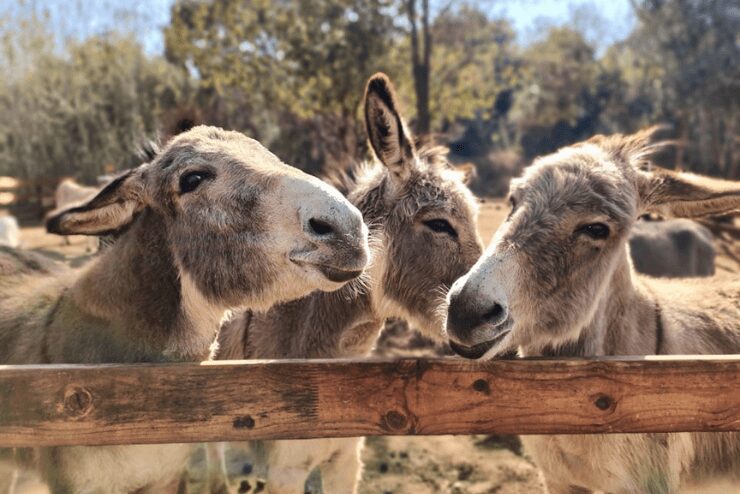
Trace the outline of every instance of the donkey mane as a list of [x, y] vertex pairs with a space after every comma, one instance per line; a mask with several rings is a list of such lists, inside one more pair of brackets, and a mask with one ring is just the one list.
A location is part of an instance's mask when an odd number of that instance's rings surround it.
[[[319, 177], [339, 190], [345, 197], [351, 194], [358, 186], [381, 171], [387, 168], [377, 159], [368, 159], [357, 162], [347, 169], [335, 167]], [[451, 167], [448, 160], [449, 148], [434, 142], [431, 137], [417, 137], [415, 141], [419, 161], [435, 171]]]
[[134, 150], [136, 157], [140, 159], [144, 163], [152, 161], [161, 153], [161, 142], [159, 138], [151, 139], [153, 138], [146, 138], [137, 143]]
[[571, 146], [576, 148], [591, 144], [595, 144], [616, 157], [630, 162], [638, 168], [649, 171], [655, 167], [654, 163], [649, 159], [669, 147], [678, 146], [678, 141], [666, 139], [656, 140], [656, 135], [667, 129], [667, 125], [655, 125], [635, 133], [626, 135], [618, 133], [609, 135], [597, 135], [585, 141]]

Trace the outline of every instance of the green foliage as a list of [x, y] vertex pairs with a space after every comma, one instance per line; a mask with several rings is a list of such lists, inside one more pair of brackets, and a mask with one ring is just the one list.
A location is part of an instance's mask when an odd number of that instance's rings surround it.
[[[234, 0], [215, 2], [180, 2], [173, 7], [171, 24], [165, 31], [167, 55], [172, 62], [189, 68], [199, 77], [201, 103], [207, 107], [229, 107], [231, 102], [249, 116], [234, 119], [227, 116], [236, 113], [236, 108], [207, 116], [208, 121], [241, 129], [262, 140], [288, 162], [313, 171], [336, 164], [346, 166], [364, 153], [364, 133], [357, 117], [365, 81], [373, 72], [384, 71], [396, 82], [407, 119], [415, 119], [414, 88], [410, 65], [410, 42], [406, 28], [395, 21], [404, 6], [390, 1], [323, 0], [244, 3]], [[486, 118], [494, 112], [494, 105], [499, 94], [516, 86], [521, 66], [511, 27], [504, 21], [492, 21], [474, 7], [464, 5], [458, 9], [446, 11], [435, 19], [432, 27], [434, 76], [431, 82], [431, 107], [435, 129], [463, 118]]]
[[181, 1], [172, 7], [172, 24], [165, 29], [167, 58], [175, 63], [189, 68], [198, 75], [202, 98], [221, 102], [238, 94], [237, 101], [253, 114], [238, 126], [269, 144], [276, 140], [283, 157], [291, 162], [308, 166], [305, 157], [339, 161], [355, 154], [358, 142], [357, 114], [367, 76], [379, 70], [394, 71], [387, 56], [396, 30], [388, 1], [345, 0], [269, 1], [243, 2], [236, 0], [205, 2]]
[[502, 92], [514, 89], [520, 84], [522, 62], [514, 41], [514, 33], [508, 22], [500, 20], [489, 20], [483, 12], [469, 5], [464, 5], [457, 11], [451, 11], [437, 18], [432, 29], [435, 46], [432, 64], [434, 72], [431, 91], [431, 108], [433, 116], [433, 127], [439, 128], [445, 120], [454, 121], [458, 119], [493, 118], [496, 111], [494, 107], [497, 98]]
[[581, 34], [568, 28], [551, 28], [544, 39], [531, 45], [524, 53], [525, 67], [521, 89], [515, 95], [515, 101], [510, 120], [515, 124], [525, 156], [529, 158], [552, 151], [559, 147], [590, 136], [602, 129], [601, 117], [619, 86], [619, 74], [605, 68], [595, 56], [594, 48], [588, 44]]
[[527, 63], [524, 87], [518, 95], [513, 112], [513, 118], [521, 127], [536, 126], [552, 127], [561, 122], [574, 126], [587, 112], [587, 100], [596, 87], [599, 68], [594, 56], [594, 50], [579, 33], [566, 28], [553, 28], [545, 39], [532, 45], [525, 53]]
[[[737, 35], [740, 30], [740, 18], [737, 14], [737, 6], [725, 0], [673, 0], [667, 1], [644, 0], [633, 3], [640, 23], [623, 47], [636, 61], [636, 70], [623, 66], [632, 97], [652, 102], [644, 113], [648, 120], [674, 123], [677, 135], [683, 144], [676, 155], [676, 164], [700, 172], [740, 178], [740, 169], [737, 144], [740, 104], [740, 46]], [[645, 84], [645, 79], [652, 79], [652, 84]]]
[[[0, 109], [5, 117], [0, 124], [0, 173], [24, 176], [76, 175], [89, 180], [107, 167], [131, 166], [131, 147], [138, 138], [170, 127], [177, 116], [192, 110], [194, 120], [240, 130], [264, 142], [285, 161], [313, 172], [332, 166], [346, 166], [367, 153], [360, 114], [363, 87], [368, 76], [377, 71], [387, 72], [396, 84], [405, 114], [413, 126], [417, 110], [411, 51], [408, 0], [277, 0], [180, 0], [171, 7], [171, 23], [164, 27], [165, 58], [145, 54], [133, 36], [118, 34], [62, 42], [45, 13], [0, 20]], [[740, 172], [737, 145], [740, 103], [740, 46], [737, 42], [740, 20], [726, 0], [633, 0], [638, 22], [632, 35], [601, 52], [585, 38], [583, 22], [543, 30], [540, 39], [523, 47], [507, 21], [490, 17], [479, 3], [451, 3], [433, 8], [429, 26], [430, 39], [429, 82], [431, 129], [452, 147], [454, 160], [477, 162], [490, 187], [477, 190], [501, 193], [507, 179], [532, 157], [601, 132], [628, 132], [654, 123], [671, 123], [683, 145], [674, 156], [675, 165], [738, 179]]]
[[[5, 117], [0, 123], [0, 173], [26, 177], [53, 177], [72, 175], [91, 182], [102, 172], [133, 165], [133, 149], [141, 137], [155, 135], [163, 113], [181, 98], [187, 83], [181, 72], [160, 59], [146, 57], [134, 39], [112, 37], [107, 39], [91, 38], [81, 43], [69, 43], [63, 55], [50, 50], [32, 52], [34, 63], [17, 73], [0, 88], [0, 111]], [[5, 63], [12, 66], [12, 57], [7, 57]], [[6, 51], [14, 48], [6, 43]]]

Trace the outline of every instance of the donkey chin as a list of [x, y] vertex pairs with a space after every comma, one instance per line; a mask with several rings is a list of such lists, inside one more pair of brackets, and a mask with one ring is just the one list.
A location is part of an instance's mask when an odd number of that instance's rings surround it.
[[368, 261], [368, 251], [366, 244], [346, 249], [344, 255], [337, 256], [335, 252], [331, 255], [313, 250], [300, 250], [289, 253], [289, 261], [305, 272], [307, 277], [322, 277], [321, 291], [333, 291], [340, 288], [350, 281], [359, 277], [363, 273]]
[[458, 331], [448, 323], [446, 328], [449, 338], [449, 344], [453, 351], [464, 358], [487, 360], [507, 351], [511, 348], [511, 344], [513, 335], [514, 321], [510, 316], [503, 321], [497, 324], [483, 324], [471, 330], [464, 328], [464, 334], [469, 335], [462, 341], [457, 337]]

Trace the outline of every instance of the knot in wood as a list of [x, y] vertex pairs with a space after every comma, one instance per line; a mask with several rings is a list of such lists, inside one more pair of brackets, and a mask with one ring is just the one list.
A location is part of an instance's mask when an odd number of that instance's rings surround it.
[[607, 395], [599, 395], [594, 402], [595, 406], [601, 410], [605, 411], [612, 407], [613, 399]]
[[484, 394], [489, 395], [491, 391], [490, 386], [487, 380], [483, 379], [477, 379], [477, 380], [473, 382], [473, 388], [474, 390]]
[[403, 413], [393, 410], [391, 410], [384, 415], [383, 419], [384, 427], [391, 430], [397, 431], [402, 430], [406, 428], [408, 422], [407, 418]]
[[255, 420], [249, 415], [241, 417], [235, 418], [233, 422], [233, 427], [237, 429], [247, 428], [250, 429], [254, 428], [255, 424]]
[[81, 417], [87, 415], [93, 407], [93, 398], [91, 393], [87, 389], [80, 387], [74, 387], [66, 389], [64, 397], [64, 410], [67, 415], [74, 417]]

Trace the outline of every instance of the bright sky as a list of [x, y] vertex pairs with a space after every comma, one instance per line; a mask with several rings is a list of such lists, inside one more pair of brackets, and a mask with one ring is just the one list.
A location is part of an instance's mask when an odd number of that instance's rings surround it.
[[[3, 0], [0, 10], [0, 18], [7, 12], [19, 9], [49, 10], [54, 27], [62, 32], [60, 36], [71, 35], [80, 38], [121, 28], [135, 32], [149, 53], [161, 53], [163, 49], [162, 27], [169, 22], [170, 7], [174, 0], [26, 0], [19, 3], [15, 0]], [[535, 39], [551, 25], [569, 24], [585, 33], [587, 39], [601, 49], [627, 36], [635, 23], [628, 0], [484, 0], [478, 4], [495, 17], [505, 16], [512, 22], [522, 42], [527, 43]]]
[[500, 0], [493, 3], [492, 14], [502, 14], [512, 22], [521, 40], [526, 43], [535, 39], [544, 31], [543, 27], [569, 23], [584, 33], [587, 39], [602, 50], [614, 42], [626, 38], [634, 26], [635, 20], [629, 0]]

